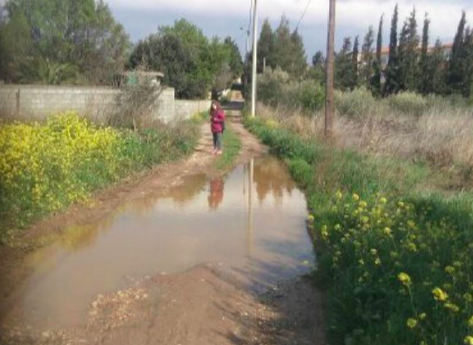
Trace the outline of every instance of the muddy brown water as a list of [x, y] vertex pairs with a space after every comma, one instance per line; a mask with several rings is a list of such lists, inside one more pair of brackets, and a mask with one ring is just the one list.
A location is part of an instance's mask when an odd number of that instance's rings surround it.
[[284, 165], [272, 156], [264, 156], [236, 168], [226, 176], [214, 178], [198, 175], [187, 178], [156, 199], [144, 199], [123, 206], [100, 223], [66, 229], [61, 236], [53, 239], [53, 244], [31, 254], [24, 263], [32, 272], [21, 288], [11, 298], [10, 308], [2, 310], [3, 322], [8, 325], [31, 325], [38, 329], [60, 329], [85, 325], [88, 307], [97, 295], [126, 287], [135, 278], [158, 274], [170, 274], [184, 271], [198, 265], [211, 263], [240, 276], [249, 289], [260, 292], [281, 280], [294, 277], [309, 271], [314, 263], [313, 249], [305, 225], [307, 214], [305, 197], [291, 179]]

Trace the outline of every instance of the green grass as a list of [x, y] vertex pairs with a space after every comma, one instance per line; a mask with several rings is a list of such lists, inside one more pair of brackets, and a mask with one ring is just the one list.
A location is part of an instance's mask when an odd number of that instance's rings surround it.
[[217, 169], [222, 170], [226, 169], [230, 167], [234, 164], [235, 159], [237, 158], [242, 146], [239, 136], [235, 133], [231, 127], [227, 125], [225, 131], [223, 135], [223, 152], [221, 156], [216, 160], [215, 164]]
[[[439, 177], [425, 165], [406, 162], [400, 160], [374, 157], [354, 151], [333, 148], [315, 140], [303, 140], [288, 130], [257, 119], [246, 121], [247, 127], [275, 153], [286, 161], [294, 178], [305, 191], [311, 215], [308, 224], [314, 236], [318, 260], [317, 281], [324, 290], [327, 298], [327, 333], [331, 344], [432, 344], [436, 345], [469, 343], [473, 330], [473, 194], [466, 193], [447, 193], [427, 189], [430, 180]], [[449, 296], [443, 300], [443, 292]]]

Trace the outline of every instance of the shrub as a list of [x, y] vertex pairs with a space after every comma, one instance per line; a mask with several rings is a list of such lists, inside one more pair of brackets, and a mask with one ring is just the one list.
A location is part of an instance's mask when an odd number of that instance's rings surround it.
[[426, 98], [418, 94], [410, 92], [406, 92], [391, 96], [387, 100], [390, 107], [394, 110], [401, 113], [408, 115], [413, 115], [418, 116], [422, 114], [427, 111], [430, 107], [430, 105]]
[[364, 88], [359, 88], [352, 91], [343, 92], [341, 91], [336, 91], [334, 96], [336, 108], [340, 115], [344, 115], [352, 117], [361, 117], [374, 114], [380, 111], [382, 104], [378, 101], [372, 96], [371, 92]]
[[6, 230], [20, 227], [41, 216], [61, 209], [74, 202], [87, 200], [93, 191], [134, 171], [138, 171], [168, 159], [173, 159], [190, 151], [196, 140], [195, 126], [186, 124], [173, 127], [163, 126], [141, 132], [121, 131], [109, 127], [103, 128], [97, 127], [73, 113], [67, 113], [50, 117], [45, 124], [25, 124], [17, 123], [0, 125], [0, 202], [0, 240], [5, 240]]
[[283, 106], [288, 109], [294, 109], [298, 108], [310, 113], [312, 113], [320, 109], [324, 106], [325, 96], [325, 92], [323, 88], [318, 82], [308, 80], [300, 82], [291, 80], [288, 74], [280, 69], [273, 70], [269, 69], [259, 78], [258, 85], [258, 94], [259, 100], [265, 104], [272, 106]]

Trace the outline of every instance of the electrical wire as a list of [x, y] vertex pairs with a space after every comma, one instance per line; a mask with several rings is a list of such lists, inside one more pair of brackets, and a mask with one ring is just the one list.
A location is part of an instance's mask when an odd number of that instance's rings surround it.
[[295, 32], [296, 31], [297, 31], [302, 21], [305, 16], [308, 9], [311, 4], [312, 0], [308, 0], [307, 6], [306, 7], [301, 17], [296, 26]]

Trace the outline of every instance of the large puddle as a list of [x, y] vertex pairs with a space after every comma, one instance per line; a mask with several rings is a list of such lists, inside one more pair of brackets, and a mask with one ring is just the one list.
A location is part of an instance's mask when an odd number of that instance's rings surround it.
[[82, 227], [70, 228], [50, 246], [32, 254], [25, 263], [34, 271], [14, 298], [14, 307], [7, 311], [7, 320], [52, 329], [84, 325], [88, 307], [97, 294], [111, 291], [127, 286], [131, 277], [181, 272], [200, 264], [212, 263], [244, 277], [249, 288], [259, 290], [282, 279], [295, 276], [309, 270], [314, 260], [312, 246], [305, 227], [306, 203], [303, 193], [297, 189], [284, 166], [276, 158], [265, 156], [237, 168], [227, 176], [211, 179], [203, 175], [198, 175], [185, 179], [181, 185], [172, 188], [165, 196], [155, 200], [144, 199], [122, 207], [100, 223]]

